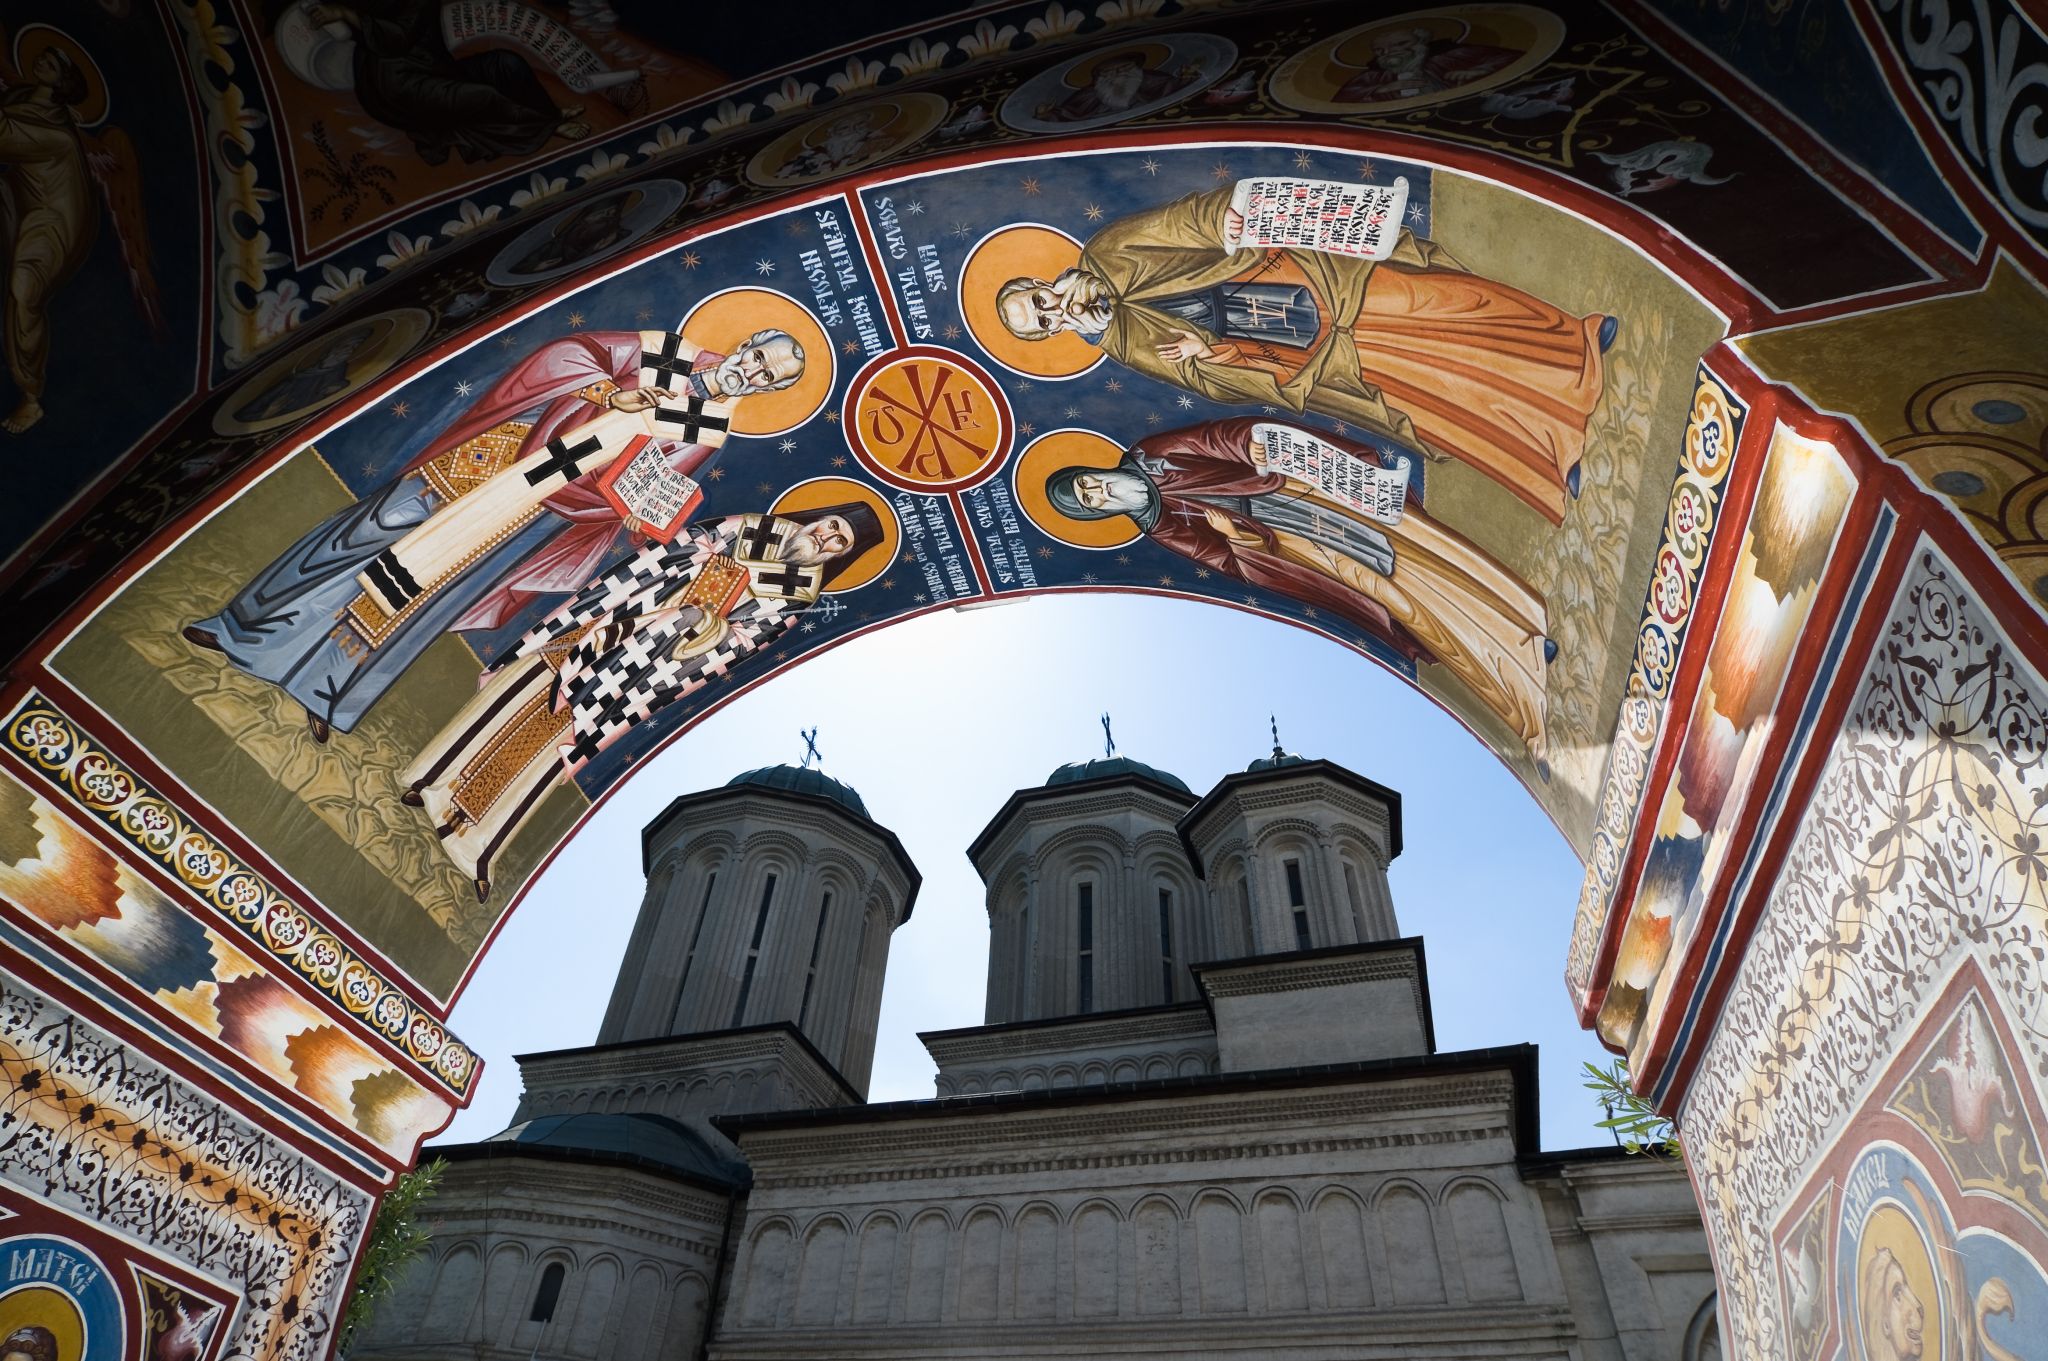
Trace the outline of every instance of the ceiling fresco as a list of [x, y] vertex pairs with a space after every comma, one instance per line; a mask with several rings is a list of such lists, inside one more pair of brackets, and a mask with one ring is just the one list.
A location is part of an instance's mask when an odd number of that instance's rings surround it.
[[[821, 650], [918, 614], [1058, 593], [1116, 591], [1200, 600], [1310, 630], [1416, 687], [1498, 754], [1587, 864], [1563, 962], [1572, 1004], [1688, 1132], [1741, 1354], [1837, 1357], [1851, 1344], [1866, 1266], [1909, 1227], [1962, 1263], [1919, 1282], [1952, 1350], [2015, 1335], [1991, 1285], [2038, 1314], [2048, 1222], [2011, 1150], [2038, 1144], [2048, 906], [2039, 852], [2048, 594], [2048, 270], [2039, 140], [2048, 64], [2037, 11], [2007, 0], [1625, 0], [1387, 6], [1206, 0], [995, 4], [810, 57], [803, 25], [755, 25], [738, 80], [688, 51], [692, 13], [619, 0], [101, 0], [11, 8], [0, 27], [0, 244], [7, 250], [0, 640], [0, 1056], [20, 1137], [0, 1145], [11, 1235], [58, 1231], [97, 1199], [135, 1217], [77, 1234], [92, 1253], [148, 1255], [147, 1291], [92, 1306], [134, 1313], [166, 1291], [220, 1318], [213, 1352], [320, 1356], [369, 1199], [474, 1092], [480, 1067], [446, 1018], [508, 910], [609, 791], [715, 708]], [[1843, 1182], [1883, 1175], [1920, 1191], [1891, 1207]]]

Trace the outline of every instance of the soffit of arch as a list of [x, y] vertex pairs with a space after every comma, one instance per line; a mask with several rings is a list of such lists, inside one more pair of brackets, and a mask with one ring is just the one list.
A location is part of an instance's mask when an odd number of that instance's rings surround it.
[[[1062, 1143], [1077, 1147], [1109, 1134], [1132, 1139], [1154, 1135], [1183, 1136], [1189, 1128], [1267, 1130], [1281, 1127], [1313, 1140], [1320, 1125], [1340, 1132], [1349, 1126], [1408, 1122], [1452, 1111], [1503, 1110], [1514, 1098], [1514, 1079], [1503, 1073], [1411, 1079], [1347, 1088], [1262, 1092], [1252, 1096], [1191, 1094], [1092, 1103], [1073, 1110], [1011, 1108], [1000, 1121], [977, 1115], [955, 1120], [938, 1110], [930, 1120], [838, 1124], [823, 1132], [801, 1128], [744, 1132], [740, 1142], [757, 1169], [777, 1159], [829, 1157], [834, 1151], [871, 1153], [894, 1149], [913, 1157], [921, 1150], [933, 1155]], [[1401, 1137], [1428, 1143], [1432, 1131], [1403, 1130]]]

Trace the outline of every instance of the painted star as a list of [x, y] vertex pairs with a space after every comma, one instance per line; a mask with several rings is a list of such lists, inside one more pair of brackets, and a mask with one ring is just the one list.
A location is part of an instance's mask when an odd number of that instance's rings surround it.
[[1037, 196], [1040, 192], [1040, 183], [1035, 177], [1028, 177], [1020, 180], [1020, 189], [1026, 196]]
[[1098, 581], [1098, 577], [1092, 573], [1084, 573], [1081, 578], [1084, 583], [1093, 584]]
[[1064, 415], [1070, 419], [1077, 418], [1080, 413], [1078, 407], [1070, 405], [1064, 408]]
[[1342, 421], [1337, 421], [1334, 423], [1336, 432], [1341, 435], [1348, 434], [1348, 425]]
[[957, 238], [964, 239], [973, 233], [971, 226], [963, 220], [956, 220], [949, 233]]
[[580, 327], [585, 324], [585, 317], [583, 313], [579, 311], [575, 311], [568, 314], [567, 323], [572, 329]]
[[1316, 607], [1306, 607], [1304, 611], [1307, 618], [1312, 619], [1320, 618]]
[[825, 418], [828, 423], [837, 424], [840, 418], [838, 411], [829, 411], [825, 413]]
[[1296, 168], [1304, 170], [1311, 169], [1313, 162], [1313, 156], [1308, 152], [1304, 150], [1295, 152], [1293, 162]]
[[401, 419], [409, 418], [409, 402], [401, 400], [392, 404], [389, 410], [394, 417]]
[[902, 565], [909, 566], [914, 565], [916, 560], [914, 556], [911, 552], [907, 551], [900, 556], [899, 561]]
[[457, 396], [464, 397], [471, 396], [473, 389], [472, 384], [466, 380], [459, 380], [454, 385], [454, 391]]
[[373, 460], [365, 460], [360, 467], [361, 474], [367, 477], [375, 474], [377, 470], [377, 463]]
[[857, 622], [863, 623], [870, 621], [873, 617], [871, 612], [859, 612], [855, 617]]
[[846, 457], [842, 455], [833, 457], [830, 461], [830, 465], [835, 468], [845, 467], [847, 461]]
[[1190, 396], [1182, 395], [1176, 399], [1177, 405], [1182, 409], [1192, 409], [1193, 402]]
[[480, 654], [483, 658], [488, 659], [494, 656], [497, 650], [494, 644], [484, 643], [479, 650]]
[[1018, 390], [1028, 392], [1034, 390], [1035, 384], [1029, 380], [1024, 380], [1020, 379], [1013, 384]]
[[787, 453], [794, 452], [797, 447], [796, 441], [792, 438], [784, 438], [778, 442], [778, 449], [782, 452]]
[[764, 276], [771, 275], [775, 272], [776, 266], [773, 260], [764, 258], [755, 262], [755, 267], [758, 275]]
[[1106, 381], [1105, 386], [1106, 391], [1112, 393], [1118, 393], [1122, 391], [1122, 386], [1121, 381], [1113, 378]]
[[1198, 579], [1206, 580], [1211, 577], [1212, 573], [1208, 568], [1197, 568], [1196, 573]]
[[1357, 174], [1362, 179], [1369, 182], [1376, 182], [1378, 170], [1370, 158], [1361, 160]]
[[1277, 406], [1267, 405], [1261, 408], [1263, 413], [1269, 415], [1277, 414], [1278, 410]]
[[763, 495], [769, 495], [773, 493], [774, 489], [772, 484], [764, 482], [757, 485], [757, 491]]
[[694, 251], [685, 251], [681, 257], [681, 264], [687, 269], [693, 269], [701, 265], [701, 257]]
[[911, 200], [906, 206], [906, 211], [911, 215], [922, 215], [925, 211], [924, 206], [921, 201]]
[[1034, 434], [1036, 428], [1034, 423], [1030, 422], [1020, 422], [1018, 427], [1021, 433], [1027, 436]]
[[801, 218], [790, 219], [785, 228], [786, 234], [794, 237], [803, 235], [806, 227]]
[[1084, 207], [1084, 214], [1088, 221], [1100, 221], [1103, 215], [1103, 210], [1098, 204], [1090, 203]]
[[1141, 166], [1148, 174], [1156, 175], [1160, 168], [1160, 163], [1152, 157], [1148, 156], [1141, 161]]
[[1146, 421], [1148, 425], [1158, 425], [1163, 419], [1159, 413], [1155, 411], [1146, 413]]
[[722, 480], [727, 471], [722, 467], [715, 467], [710, 470], [709, 476], [713, 481]]
[[1411, 223], [1418, 225], [1423, 223], [1425, 216], [1423, 207], [1419, 204], [1412, 204], [1409, 209], [1407, 215]]
[[1116, 561], [1121, 565], [1129, 565], [1131, 561], [1129, 555], [1121, 553], [1117, 555]]
[[1211, 176], [1219, 181], [1231, 179], [1231, 173], [1226, 163], [1218, 162], [1211, 170]]
[[800, 624], [800, 630], [807, 633], [813, 631], [815, 627], [814, 623], [810, 621], [805, 621]]
[[848, 354], [852, 354], [858, 352], [859, 346], [856, 340], [849, 338], [843, 342], [841, 347], [843, 352]]
[[1158, 578], [1158, 584], [1163, 587], [1172, 587], [1174, 584], [1174, 578], [1170, 575], [1163, 575]]
[[642, 322], [651, 320], [653, 313], [652, 308], [644, 306], [636, 310], [635, 319]]
[[928, 596], [924, 593], [918, 593], [913, 596], [914, 603], [921, 604], [928, 603]]
[[1244, 603], [1248, 606], [1256, 606], [1258, 603], [1257, 597], [1251, 594], [1245, 594], [1242, 598]]
[[942, 329], [942, 334], [945, 339], [952, 340], [956, 340], [961, 336], [962, 332], [960, 327], [954, 324], [949, 323]]
[[498, 338], [498, 343], [501, 348], [509, 348], [515, 344], [515, 338], [510, 335], [505, 335]]
[[893, 578], [884, 578], [880, 584], [883, 590], [893, 590], [896, 584]]
[[1049, 559], [1053, 557], [1054, 551], [1050, 546], [1041, 546], [1037, 551], [1037, 556], [1042, 559]]

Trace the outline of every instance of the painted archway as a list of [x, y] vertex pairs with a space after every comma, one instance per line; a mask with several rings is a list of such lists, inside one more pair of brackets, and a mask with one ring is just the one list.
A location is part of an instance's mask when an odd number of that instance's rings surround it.
[[18, 90], [1, 109], [23, 164], [8, 316], [19, 460], [0, 797], [0, 923], [10, 964], [0, 1042], [19, 1139], [0, 1161], [34, 1228], [97, 1218], [164, 1289], [241, 1291], [234, 1354], [321, 1355], [373, 1194], [467, 1098], [478, 1071], [447, 1010], [530, 877], [637, 763], [728, 698], [833, 644], [924, 612], [1036, 592], [1131, 590], [1200, 599], [1313, 629], [1411, 681], [1501, 756], [1588, 864], [1582, 900], [1558, 925], [1573, 1003], [1685, 1128], [1738, 1351], [1807, 1358], [1858, 1345], [1851, 1289], [1812, 1295], [1862, 1248], [1879, 1177], [1928, 1187], [1924, 1225], [1964, 1262], [1942, 1294], [1954, 1330], [1995, 1270], [2024, 1318], [2048, 1315], [2048, 1205], [2040, 1194], [2048, 893], [2040, 848], [2048, 577], [2034, 505], [2048, 455], [2048, 264], [2032, 125], [2048, 43], [2017, 8], [1991, 25], [2027, 59], [1977, 70], [1984, 19], [1951, 28], [1936, 6], [1802, 7], [1797, 48], [1780, 9], [1677, 27], [1633, 5], [1460, 4], [1367, 23], [1342, 5], [999, 7], [729, 86], [628, 36], [528, 6], [442, 5], [436, 61], [492, 52], [496, 81], [556, 102], [483, 130], [397, 102], [361, 19], [111, 1], [6, 33]]

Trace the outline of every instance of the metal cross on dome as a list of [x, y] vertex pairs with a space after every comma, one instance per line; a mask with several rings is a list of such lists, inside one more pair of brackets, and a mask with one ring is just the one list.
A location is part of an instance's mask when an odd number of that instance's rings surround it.
[[806, 749], [800, 764], [801, 769], [809, 769], [814, 759], [822, 766], [822, 756], [816, 747], [815, 740], [818, 730], [815, 725], [807, 730], [800, 730], [800, 735], [804, 741]]
[[1113, 757], [1116, 753], [1116, 747], [1111, 728], [1111, 717], [1106, 710], [1100, 715], [1100, 720], [1105, 736], [1105, 758]]

